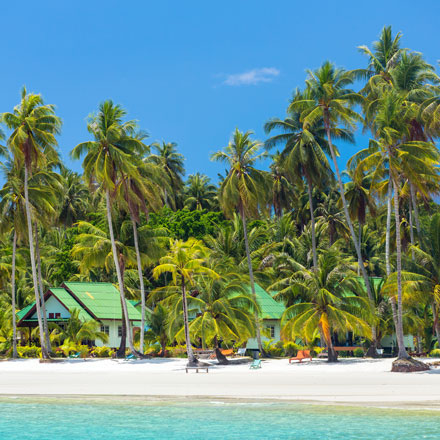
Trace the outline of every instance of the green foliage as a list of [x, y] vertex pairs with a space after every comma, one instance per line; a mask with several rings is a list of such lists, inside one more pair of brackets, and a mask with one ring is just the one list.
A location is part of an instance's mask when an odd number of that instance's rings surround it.
[[41, 357], [41, 348], [36, 346], [18, 346], [17, 349], [19, 357], [28, 358], [37, 358]]
[[99, 346], [95, 347], [91, 350], [91, 355], [100, 358], [108, 358], [112, 357], [115, 353], [115, 351], [111, 348], [106, 346], [102, 346], [98, 347]]
[[433, 349], [429, 354], [430, 357], [436, 357], [440, 358], [440, 349]]
[[219, 212], [208, 211], [204, 209], [191, 211], [187, 209], [172, 211], [170, 208], [166, 207], [157, 213], [151, 213], [149, 224], [152, 227], [162, 227], [167, 229], [172, 237], [178, 239], [186, 240], [191, 237], [197, 239], [201, 239], [208, 235], [215, 234], [219, 227], [226, 223], [223, 214]]
[[356, 348], [353, 353], [354, 357], [360, 357], [358, 358], [364, 357], [365, 354], [363, 349], [361, 348]]

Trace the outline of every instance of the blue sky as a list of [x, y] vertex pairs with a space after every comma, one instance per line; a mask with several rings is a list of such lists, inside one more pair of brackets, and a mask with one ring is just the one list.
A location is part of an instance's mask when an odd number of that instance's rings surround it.
[[[0, 111], [10, 111], [19, 99], [19, 91], [25, 83], [29, 91], [42, 93], [46, 102], [55, 104], [64, 124], [59, 143], [63, 158], [70, 168], [80, 172], [82, 163], [69, 160], [69, 152], [76, 144], [90, 138], [86, 129], [86, 117], [104, 100], [110, 98], [126, 108], [130, 118], [137, 119], [141, 127], [149, 132], [151, 141], [162, 140], [178, 142], [180, 153], [185, 154], [187, 174], [200, 171], [215, 179], [223, 167], [208, 160], [212, 152], [226, 145], [234, 128], [256, 131], [256, 138], [264, 140], [263, 123], [272, 116], [283, 116], [293, 89], [303, 85], [306, 68], [317, 68], [326, 58], [348, 69], [366, 66], [366, 60], [355, 48], [362, 44], [371, 45], [384, 25], [392, 25], [394, 32], [403, 31], [403, 46], [423, 52], [428, 62], [438, 66], [440, 2], [427, 0], [417, 4], [413, 1], [277, 1], [240, 0], [216, 2], [202, 1], [150, 1], [78, 0], [73, 2], [44, 0], [38, 2], [24, 0], [2, 4], [1, 17], [2, 44], [0, 78]], [[354, 151], [365, 145], [366, 139], [358, 134], [358, 145], [345, 147], [340, 159], [342, 168]]]

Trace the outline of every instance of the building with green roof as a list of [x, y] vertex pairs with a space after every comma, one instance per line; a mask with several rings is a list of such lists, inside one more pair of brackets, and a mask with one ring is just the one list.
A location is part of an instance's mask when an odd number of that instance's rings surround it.
[[[65, 282], [58, 288], [51, 288], [45, 294], [45, 299], [47, 318], [49, 322], [54, 322], [63, 327], [68, 320], [73, 309], [79, 309], [79, 318], [85, 321], [90, 320], [97, 320], [101, 325], [101, 330], [109, 335], [108, 346], [113, 347], [119, 347], [121, 338], [122, 326], [122, 310], [119, 291], [110, 283]], [[35, 301], [17, 313], [18, 327], [31, 329], [38, 325]], [[141, 315], [131, 302], [127, 300], [127, 308], [130, 322], [133, 327], [140, 326]], [[103, 345], [102, 341], [96, 340], [95, 345], [99, 346]]]
[[[281, 339], [281, 319], [285, 309], [285, 305], [277, 301], [259, 285], [255, 282], [255, 291], [258, 303], [260, 307], [260, 318], [262, 326], [264, 330], [262, 335], [262, 341], [273, 340], [275, 343]], [[256, 338], [250, 338], [247, 343], [246, 348], [252, 350], [257, 350], [258, 346]], [[247, 286], [248, 292], [251, 292], [251, 287]]]

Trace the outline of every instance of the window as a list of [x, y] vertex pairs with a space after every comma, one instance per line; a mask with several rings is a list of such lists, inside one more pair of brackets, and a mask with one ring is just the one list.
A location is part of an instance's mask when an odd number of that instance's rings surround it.
[[101, 332], [106, 334], [109, 335], [109, 326], [105, 325], [101, 325]]
[[54, 319], [54, 313], [49, 313], [49, 319]]
[[268, 326], [266, 328], [269, 330], [269, 334], [271, 339], [275, 338], [275, 327], [273, 326]]
[[122, 337], [122, 326], [118, 326], [118, 337]]
[[58, 318], [56, 319], [61, 318], [61, 314], [59, 313], [55, 313], [55, 318]]

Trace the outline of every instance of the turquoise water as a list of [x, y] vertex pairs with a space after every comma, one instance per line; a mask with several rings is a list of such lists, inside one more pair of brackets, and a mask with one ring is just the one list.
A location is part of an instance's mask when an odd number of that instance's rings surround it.
[[122, 404], [114, 403], [92, 403], [85, 401], [70, 402], [9, 400], [0, 400], [0, 440], [53, 439], [57, 440], [72, 439], [94, 440], [99, 439], [177, 439], [181, 440], [194, 439], [208, 440], [215, 439], [314, 439], [357, 439], [440, 439], [440, 413], [433, 411], [420, 411], [337, 407], [293, 404], [267, 403], [188, 402], [152, 402], [144, 404], [134, 402]]

